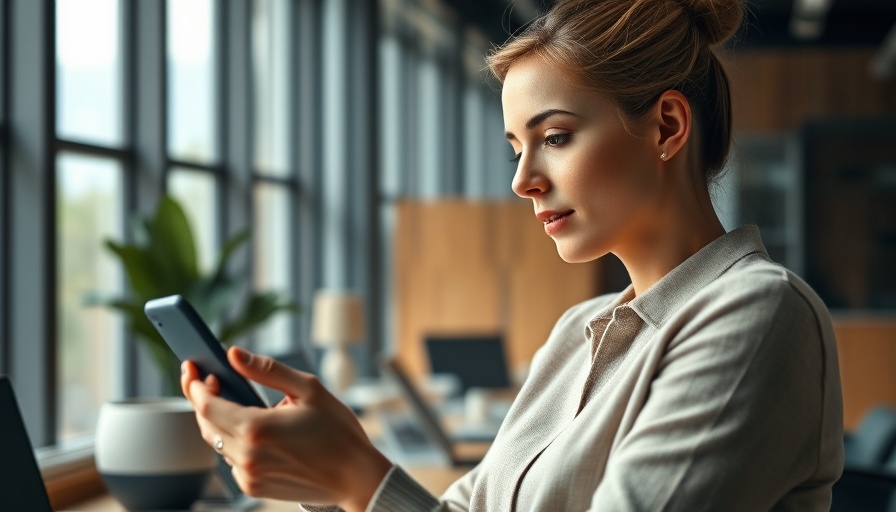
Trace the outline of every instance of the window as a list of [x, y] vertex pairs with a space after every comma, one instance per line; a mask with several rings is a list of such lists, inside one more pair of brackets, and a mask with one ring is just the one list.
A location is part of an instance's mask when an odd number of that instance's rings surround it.
[[58, 332], [58, 382], [57, 386], [58, 422], [57, 442], [63, 442], [92, 432], [102, 402], [121, 396], [123, 387], [118, 379], [122, 362], [122, 323], [119, 315], [105, 308], [84, 306], [89, 294], [115, 296], [121, 293], [122, 278], [118, 264], [104, 249], [102, 243], [105, 238], [121, 239], [123, 186], [121, 163], [113, 159], [62, 152], [57, 157], [57, 226]]
[[[202, 267], [211, 267], [224, 240], [240, 230], [251, 229], [251, 244], [235, 258], [255, 288], [283, 293], [303, 307], [299, 315], [280, 314], [244, 342], [271, 354], [306, 348], [313, 292], [322, 287], [355, 288], [368, 297], [370, 356], [377, 356], [382, 327], [384, 246], [377, 236], [378, 220], [387, 229], [388, 215], [377, 217], [381, 192], [391, 199], [419, 193], [418, 164], [431, 165], [427, 190], [435, 195], [460, 190], [460, 129], [455, 44], [444, 37], [451, 27], [436, 27], [440, 58], [421, 80], [420, 63], [431, 54], [414, 50], [413, 44], [434, 34], [419, 31], [389, 50], [398, 90], [378, 94], [393, 82], [378, 81], [376, 1], [300, 2], [293, 0], [167, 0], [163, 2], [130, 2], [122, 0], [0, 0], [0, 46], [0, 96], [0, 370], [12, 376], [34, 446], [71, 446], [91, 436], [100, 403], [123, 396], [159, 394], [164, 388], [157, 372], [119, 314], [89, 302], [128, 292], [120, 264], [103, 245], [105, 239], [130, 240], [129, 222], [152, 212], [164, 192], [180, 199], [193, 226]], [[421, 118], [420, 101], [440, 104], [434, 111], [445, 124]], [[412, 4], [417, 15], [427, 10], [415, 1], [388, 2], [397, 13]], [[431, 27], [441, 24], [431, 13], [413, 18]], [[382, 118], [390, 131], [382, 142], [374, 138]], [[433, 154], [423, 155], [416, 145], [424, 137]], [[362, 373], [373, 371], [375, 358], [362, 363]], [[387, 180], [380, 180], [380, 166], [389, 167]], [[440, 129], [452, 134], [439, 140]]]
[[219, 125], [218, 92], [219, 76], [216, 64], [215, 25], [216, 3], [211, 0], [167, 0], [167, 17], [168, 37], [167, 42], [168, 110], [168, 146], [171, 157], [176, 160], [200, 163], [210, 163], [218, 160], [218, 137], [215, 127]]
[[[417, 2], [396, 0], [381, 3], [382, 28], [378, 38], [379, 80], [378, 100], [380, 108], [377, 128], [380, 170], [379, 181], [378, 234], [381, 241], [378, 272], [383, 282], [376, 312], [381, 318], [391, 319], [396, 316], [391, 307], [395, 291], [392, 286], [397, 270], [392, 266], [396, 202], [406, 198], [431, 198], [458, 196], [477, 199], [511, 196], [510, 184], [514, 170], [508, 162], [513, 155], [503, 136], [503, 122], [498, 93], [486, 85], [483, 72], [488, 42], [474, 30], [460, 31], [426, 12]], [[383, 327], [383, 340], [395, 339], [392, 326], [386, 322]]]
[[211, 0], [167, 0], [167, 69], [168, 127], [167, 152], [170, 165], [167, 176], [167, 190], [183, 207], [192, 228], [199, 258], [200, 269], [207, 272], [216, 261], [223, 221], [219, 221], [222, 208], [219, 199], [219, 190], [222, 185], [219, 146], [221, 130], [220, 96], [222, 77], [218, 61], [221, 49], [218, 44], [216, 20], [219, 5]]
[[217, 257], [219, 242], [216, 235], [218, 222], [217, 179], [213, 174], [195, 170], [175, 167], [169, 171], [167, 185], [169, 194], [180, 203], [183, 208], [192, 229], [197, 250], [199, 267], [202, 271], [206, 272], [214, 266]]
[[[254, 201], [253, 243], [255, 252], [253, 274], [255, 286], [259, 289], [273, 291], [290, 296], [293, 276], [293, 253], [291, 245], [293, 191], [288, 187], [263, 181], [259, 181], [255, 186]], [[293, 349], [292, 342], [294, 335], [293, 322], [290, 316], [279, 314], [261, 328], [256, 334], [256, 349], [273, 354], [281, 354]]]
[[[295, 258], [293, 248], [295, 219], [294, 208], [297, 187], [295, 157], [290, 150], [295, 131], [293, 117], [295, 111], [291, 76], [293, 56], [291, 52], [292, 31], [289, 23], [293, 19], [291, 3], [287, 0], [254, 0], [251, 37], [253, 62], [253, 116], [255, 129], [253, 159], [253, 282], [256, 289], [273, 291], [296, 298], [293, 286]], [[288, 315], [278, 314], [255, 334], [255, 349], [265, 352], [277, 354], [291, 351], [296, 336], [294, 320]]]
[[59, 138], [109, 146], [121, 147], [124, 141], [123, 113], [121, 13], [118, 0], [94, 0], [87, 2], [76, 0], [57, 0], [56, 7], [57, 117], [57, 134]]
[[55, 158], [56, 220], [56, 344], [56, 443], [63, 443], [92, 432], [102, 402], [121, 396], [123, 330], [119, 316], [105, 308], [86, 306], [90, 295], [113, 297], [124, 291], [119, 266], [102, 246], [105, 238], [122, 239], [124, 222], [124, 153], [116, 153], [125, 143], [123, 112], [124, 101], [121, 14], [119, 0], [97, 0], [90, 2], [75, 0], [56, 0], [56, 131], [58, 151]]

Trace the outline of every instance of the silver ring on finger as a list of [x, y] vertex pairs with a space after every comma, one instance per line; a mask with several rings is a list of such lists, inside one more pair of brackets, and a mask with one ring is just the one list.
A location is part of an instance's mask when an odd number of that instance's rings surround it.
[[222, 438], [218, 435], [214, 435], [214, 441], [213, 446], [216, 452], [221, 453], [224, 447], [224, 442]]

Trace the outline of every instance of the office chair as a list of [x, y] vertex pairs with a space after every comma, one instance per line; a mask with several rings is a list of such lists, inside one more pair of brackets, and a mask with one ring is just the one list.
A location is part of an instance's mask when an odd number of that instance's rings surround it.
[[845, 437], [844, 442], [845, 466], [877, 466], [885, 464], [889, 459], [896, 445], [896, 409], [881, 405], [873, 408], [863, 417], [855, 431]]
[[896, 410], [885, 406], [877, 406], [865, 415], [856, 430], [844, 438], [845, 462], [843, 474], [833, 487], [831, 512], [859, 511], [868, 512], [896, 512]]

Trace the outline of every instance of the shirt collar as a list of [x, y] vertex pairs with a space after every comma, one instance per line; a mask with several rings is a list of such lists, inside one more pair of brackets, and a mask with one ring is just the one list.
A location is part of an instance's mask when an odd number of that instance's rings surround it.
[[656, 328], [663, 324], [669, 316], [680, 308], [687, 300], [720, 276], [738, 261], [751, 254], [758, 253], [768, 257], [757, 227], [752, 225], [747, 225], [731, 231], [711, 242], [676, 267], [646, 291], [629, 302], [629, 306], [646, 322]]

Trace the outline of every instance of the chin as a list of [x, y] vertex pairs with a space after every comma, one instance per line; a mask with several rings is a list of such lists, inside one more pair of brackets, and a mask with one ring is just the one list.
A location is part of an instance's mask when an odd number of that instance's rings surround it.
[[569, 241], [565, 241], [558, 239], [554, 239], [558, 254], [562, 260], [568, 263], [586, 263], [597, 259], [606, 254], [606, 252], [594, 251], [593, 248], [584, 247], [579, 244], [576, 244]]

